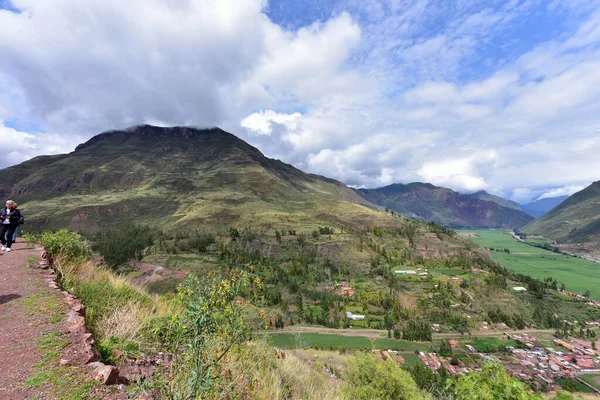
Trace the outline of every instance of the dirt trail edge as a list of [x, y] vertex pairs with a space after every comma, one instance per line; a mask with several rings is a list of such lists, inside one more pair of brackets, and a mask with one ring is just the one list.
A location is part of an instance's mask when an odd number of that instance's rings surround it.
[[39, 269], [43, 248], [23, 243], [16, 243], [10, 253], [0, 252], [0, 398], [8, 400], [37, 399], [85, 399], [104, 398], [111, 399], [124, 398], [113, 390], [95, 382], [92, 373], [83, 365], [99, 356], [92, 347], [93, 339], [83, 331], [73, 331], [72, 311], [67, 303], [68, 295], [57, 288], [52, 270]]

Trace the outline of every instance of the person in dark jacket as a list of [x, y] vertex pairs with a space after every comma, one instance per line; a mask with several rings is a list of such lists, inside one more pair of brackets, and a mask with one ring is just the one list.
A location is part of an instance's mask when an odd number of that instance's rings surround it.
[[22, 216], [20, 212], [17, 208], [17, 204], [11, 200], [6, 201], [6, 207], [0, 214], [0, 241], [2, 245], [1, 250], [3, 251], [10, 252], [13, 240], [13, 235], [15, 230], [22, 220]]

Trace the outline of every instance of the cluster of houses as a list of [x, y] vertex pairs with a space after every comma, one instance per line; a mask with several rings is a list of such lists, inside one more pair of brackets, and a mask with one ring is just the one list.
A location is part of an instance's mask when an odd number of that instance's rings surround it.
[[[545, 386], [551, 390], [559, 388], [555, 383], [558, 378], [576, 378], [578, 374], [591, 373], [600, 373], [600, 357], [593, 349], [586, 347], [584, 341], [577, 341], [571, 344], [559, 339], [553, 340], [557, 348], [536, 346], [527, 334], [510, 336], [510, 338], [523, 342], [527, 348], [520, 349], [509, 346], [510, 356], [500, 359], [511, 374], [522, 379], [530, 381], [538, 388]], [[559, 350], [561, 348], [565, 351]]]

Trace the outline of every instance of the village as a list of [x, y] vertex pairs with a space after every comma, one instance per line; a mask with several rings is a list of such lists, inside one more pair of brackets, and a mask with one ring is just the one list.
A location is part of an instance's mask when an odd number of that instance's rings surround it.
[[[443, 357], [434, 352], [419, 351], [417, 355], [419, 361], [435, 373], [439, 373], [443, 367], [449, 375], [464, 374], [473, 371], [479, 371], [482, 363], [488, 361], [494, 361], [502, 363], [510, 374], [528, 383], [537, 391], [548, 391], [561, 390], [561, 385], [567, 380], [576, 381], [585, 386], [592, 392], [600, 393], [600, 353], [596, 350], [592, 349], [589, 341], [572, 338], [568, 340], [556, 339], [552, 340], [553, 346], [543, 347], [535, 337], [528, 333], [514, 334], [503, 332], [501, 340], [519, 343], [519, 347], [507, 345], [504, 350], [491, 353], [483, 352], [468, 344], [461, 345], [460, 340], [448, 340], [454, 353], [452, 357]], [[398, 351], [388, 350], [373, 350], [374, 354], [382, 360], [390, 360], [401, 364], [405, 364], [405, 359]], [[588, 383], [581, 377], [587, 375], [591, 377], [595, 384]], [[597, 327], [600, 322], [593, 322], [593, 326]]]

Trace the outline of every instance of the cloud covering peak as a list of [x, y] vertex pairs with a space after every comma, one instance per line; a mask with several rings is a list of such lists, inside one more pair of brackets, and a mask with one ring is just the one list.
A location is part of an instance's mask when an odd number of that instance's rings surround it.
[[266, 155], [282, 159], [306, 170], [337, 178], [351, 185], [367, 187], [420, 180], [466, 192], [482, 189], [523, 201], [548, 193], [566, 193], [600, 178], [600, 42], [600, 2], [575, 0], [546, 3], [521, 0], [484, 2], [349, 0], [306, 1], [302, 7], [292, 0], [168, 0], [91, 0], [84, 2], [73, 0], [0, 0], [0, 138], [12, 141], [11, 151], [0, 159], [1, 168], [40, 154], [70, 151], [80, 142], [102, 131], [139, 124], [220, 126], [259, 146]]

